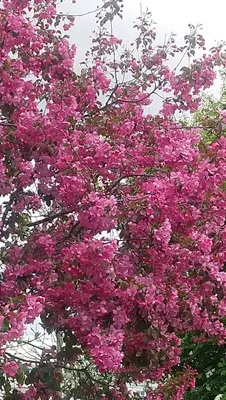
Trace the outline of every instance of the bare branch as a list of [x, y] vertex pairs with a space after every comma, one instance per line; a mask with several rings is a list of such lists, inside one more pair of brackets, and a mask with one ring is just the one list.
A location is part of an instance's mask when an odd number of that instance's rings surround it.
[[94, 13], [97, 12], [101, 11], [104, 7], [104, 5], [101, 7], [97, 7], [96, 9], [80, 14], [62, 14], [64, 13], [57, 14], [57, 16], [64, 17], [81, 17], [89, 15]]
[[67, 210], [59, 212], [60, 213], [55, 213], [45, 217], [43, 219], [36, 221], [28, 223], [27, 226], [31, 227], [39, 225], [43, 223], [49, 222], [52, 221], [57, 218], [62, 216], [67, 215], [73, 212], [75, 210], [73, 209], [69, 210]]

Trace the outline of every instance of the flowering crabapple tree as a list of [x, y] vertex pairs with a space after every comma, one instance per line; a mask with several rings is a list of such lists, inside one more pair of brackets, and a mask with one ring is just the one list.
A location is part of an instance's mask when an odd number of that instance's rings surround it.
[[[140, 16], [135, 26], [137, 38], [128, 48], [113, 33], [113, 18], [122, 15], [122, 0], [104, 0], [97, 11], [98, 31], [85, 61], [86, 68], [78, 75], [73, 67], [77, 47], [69, 43], [67, 33], [77, 17], [60, 15], [55, 0], [2, 0], [0, 11], [0, 150], [1, 240], [0, 325], [1, 365], [0, 384], [6, 400], [62, 399], [61, 389], [65, 370], [72, 370], [80, 386], [73, 393], [74, 398], [93, 398], [105, 400], [134, 399], [127, 386], [131, 381], [157, 381], [157, 389], [146, 390], [146, 400], [182, 399], [185, 392], [194, 386], [196, 371], [186, 364], [173, 378], [169, 371], [180, 361], [181, 337], [188, 330], [196, 341], [215, 340], [219, 345], [225, 343], [226, 329], [223, 322], [226, 314], [225, 221], [226, 139], [222, 137], [212, 144], [202, 147], [198, 128], [185, 127], [175, 117], [182, 111], [195, 112], [200, 104], [202, 92], [213, 84], [217, 67], [226, 65], [222, 44], [206, 52], [204, 39], [192, 25], [183, 46], [177, 47], [173, 34], [161, 45], [156, 44], [156, 35], [149, 13]], [[8, 346], [23, 335], [27, 325], [33, 323], [39, 316], [47, 333], [55, 332], [61, 339], [61, 346], [44, 349], [35, 366], [7, 350]], [[157, 116], [146, 112], [159, 96], [163, 101]], [[174, 58], [180, 60], [170, 69], [168, 61]], [[225, 110], [219, 110], [222, 120], [226, 119]]]

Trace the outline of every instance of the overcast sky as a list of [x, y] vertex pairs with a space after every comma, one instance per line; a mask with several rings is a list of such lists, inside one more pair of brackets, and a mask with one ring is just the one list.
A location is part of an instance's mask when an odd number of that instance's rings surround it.
[[[123, 21], [115, 20], [115, 24], [116, 30], [128, 39], [131, 35], [132, 25], [134, 20], [139, 15], [141, 3], [144, 10], [148, 7], [153, 14], [153, 18], [158, 24], [158, 31], [164, 33], [174, 31], [180, 38], [188, 31], [187, 28], [188, 23], [202, 23], [204, 27], [203, 31], [210, 44], [214, 44], [214, 40], [226, 40], [226, 30], [225, 26], [226, 10], [226, 4], [225, 0], [217, 0], [213, 1], [203, 0], [141, 0], [124, 0], [124, 17]], [[66, 12], [78, 14], [93, 10], [98, 5], [102, 4], [101, 0], [77, 0], [77, 3], [73, 5], [70, 0], [66, 0], [61, 7]], [[78, 43], [85, 44], [87, 38], [95, 26], [93, 14], [88, 16], [77, 18], [76, 41]]]
[[[144, 11], [148, 7], [152, 14], [157, 26], [158, 39], [159, 45], [163, 41], [165, 34], [170, 34], [172, 31], [177, 34], [177, 40], [181, 45], [184, 35], [188, 33], [188, 24], [191, 23], [195, 25], [199, 23], [203, 24], [203, 34], [207, 41], [207, 46], [210, 47], [222, 40], [226, 40], [226, 26], [225, 22], [226, 16], [226, 0], [216, 0], [212, 1], [208, 0], [151, 0], [124, 0], [124, 11], [123, 20], [115, 19], [114, 25], [115, 35], [125, 40], [126, 43], [131, 43], [133, 35], [133, 23], [140, 12], [140, 3]], [[76, 18], [76, 26], [71, 31], [71, 39], [77, 46], [77, 66], [83, 58], [84, 52], [90, 47], [90, 37], [95, 27], [95, 22], [94, 13], [86, 16]], [[60, 6], [60, 10], [65, 13], [80, 14], [93, 10], [98, 5], [102, 4], [102, 0], [77, 0], [76, 4], [72, 4], [70, 0], [65, 0]], [[219, 89], [219, 83], [214, 87], [214, 92], [217, 93]]]

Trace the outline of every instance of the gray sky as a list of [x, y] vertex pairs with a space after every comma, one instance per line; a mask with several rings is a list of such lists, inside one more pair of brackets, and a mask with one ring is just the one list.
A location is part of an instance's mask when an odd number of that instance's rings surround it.
[[[124, 17], [123, 21], [115, 20], [115, 24], [116, 30], [128, 39], [131, 35], [132, 25], [135, 18], [139, 15], [141, 2], [144, 10], [148, 7], [153, 14], [153, 18], [158, 24], [158, 31], [164, 33], [173, 31], [181, 37], [188, 32], [187, 27], [188, 23], [202, 23], [204, 26], [203, 31], [210, 45], [214, 44], [214, 40], [218, 40], [226, 39], [225, 17], [226, 11], [226, 4], [225, 0], [217, 0], [213, 1], [207, 0], [186, 0], [188, 1], [179, 0], [124, 0]], [[66, 0], [61, 7], [64, 12], [68, 12], [78, 14], [86, 12], [95, 9], [98, 4], [101, 5], [101, 0], [77, 0], [77, 3], [73, 5], [70, 0]], [[95, 26], [93, 14], [85, 17], [77, 18], [76, 24], [77, 26], [76, 33], [76, 42], [85, 43], [87, 37]]]
[[[188, 1], [179, 0], [124, 0], [124, 9], [123, 20], [115, 19], [114, 24], [115, 35], [121, 38], [128, 44], [132, 41], [134, 32], [132, 27], [135, 20], [140, 13], [140, 3], [144, 11], [148, 7], [152, 13], [153, 19], [157, 24], [158, 43], [161, 44], [164, 39], [165, 34], [169, 34], [173, 32], [177, 34], [177, 43], [182, 44], [184, 35], [188, 33], [188, 23], [196, 24], [199, 23], [203, 24], [203, 28], [202, 32], [207, 42], [207, 47], [211, 47], [221, 40], [226, 40], [226, 29], [225, 25], [226, 7], [226, 0], [217, 0], [213, 1], [207, 0], [186, 0]], [[75, 28], [70, 31], [72, 42], [76, 43], [77, 47], [76, 69], [78, 68], [79, 62], [83, 60], [84, 52], [90, 47], [90, 37], [95, 27], [95, 14], [85, 16], [76, 18]], [[70, 0], [65, 0], [58, 8], [65, 13], [80, 14], [93, 10], [98, 5], [102, 4], [101, 0], [77, 0], [76, 4], [72, 4]], [[211, 92], [218, 93], [220, 85], [218, 81]]]

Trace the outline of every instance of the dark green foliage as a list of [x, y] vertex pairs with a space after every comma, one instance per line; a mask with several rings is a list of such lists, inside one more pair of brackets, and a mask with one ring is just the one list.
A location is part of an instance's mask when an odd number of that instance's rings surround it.
[[186, 334], [182, 340], [183, 346], [180, 365], [173, 370], [175, 374], [183, 368], [183, 365], [187, 364], [198, 371], [198, 375], [195, 389], [186, 393], [183, 400], [214, 400], [217, 395], [222, 394], [224, 395], [223, 399], [226, 400], [226, 345], [219, 345], [211, 341], [200, 343], [194, 343], [193, 338], [191, 334]]

